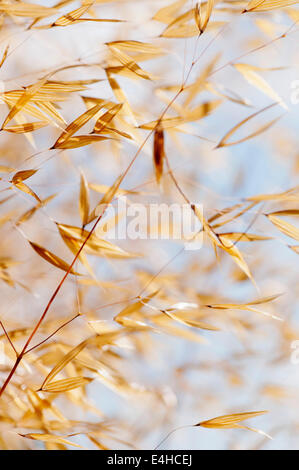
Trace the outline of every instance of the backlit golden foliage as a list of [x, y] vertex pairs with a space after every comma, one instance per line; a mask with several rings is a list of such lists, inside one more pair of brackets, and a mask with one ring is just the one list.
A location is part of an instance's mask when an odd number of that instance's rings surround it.
[[[1, 233], [0, 278], [1, 287], [0, 338], [0, 448], [65, 450], [71, 448], [114, 449], [169, 445], [171, 435], [173, 446], [202, 448], [202, 436], [220, 439], [222, 448], [254, 448], [275, 445], [282, 428], [289, 441], [277, 445], [292, 448], [298, 440], [299, 410], [296, 402], [299, 382], [291, 378], [298, 373], [291, 361], [292, 342], [299, 339], [298, 319], [298, 168], [298, 107], [290, 97], [298, 53], [297, 0], [213, 1], [69, 0], [61, 2], [26, 2], [10, 0], [0, 2], [1, 207], [0, 226]], [[109, 214], [109, 208], [125, 198], [129, 208], [132, 204], [171, 203], [185, 204], [202, 227], [193, 238], [204, 240], [201, 250], [186, 251], [184, 240], [109, 239], [109, 231], [123, 225], [124, 213]], [[191, 442], [177, 433], [177, 422], [195, 428]], [[258, 419], [269, 433], [242, 424], [267, 412], [254, 409], [270, 411]], [[154, 228], [148, 222], [144, 230], [164, 233], [167, 228], [163, 219]], [[217, 416], [203, 421], [203, 416]]]

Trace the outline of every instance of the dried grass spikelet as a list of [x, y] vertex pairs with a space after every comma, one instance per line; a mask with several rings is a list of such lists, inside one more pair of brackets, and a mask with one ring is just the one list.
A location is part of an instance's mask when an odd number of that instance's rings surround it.
[[153, 159], [155, 171], [156, 178], [158, 185], [160, 182], [161, 178], [163, 174], [163, 169], [165, 156], [164, 141], [164, 133], [163, 129], [159, 127], [159, 124], [154, 133], [153, 154]]

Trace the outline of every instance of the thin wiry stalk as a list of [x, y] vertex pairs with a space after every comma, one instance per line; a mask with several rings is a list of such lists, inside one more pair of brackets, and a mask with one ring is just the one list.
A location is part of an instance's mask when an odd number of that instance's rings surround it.
[[57, 333], [66, 326], [72, 322], [82, 314], [78, 313], [73, 317], [72, 318], [65, 322], [60, 326], [51, 334], [48, 336], [43, 340], [29, 349], [26, 350], [24, 354], [24, 355], [27, 354], [40, 346], [45, 343], [50, 339]]
[[[96, 220], [89, 233], [83, 242], [80, 248], [74, 258], [67, 271], [60, 282], [50, 298], [41, 316], [20, 353], [12, 369], [0, 390], [0, 397], [1, 397], [13, 376], [24, 356], [32, 340], [39, 329], [49, 310], [56, 297], [80, 255], [86, 244], [95, 230], [107, 208], [107, 206]], [[182, 93], [189, 78], [196, 61], [193, 61], [184, 82], [181, 86], [179, 90], [165, 108], [160, 116], [156, 125], [148, 134], [141, 144], [121, 177], [118, 185], [120, 186], [125, 178], [147, 142], [150, 138], [171, 106]], [[50, 76], [57, 72], [55, 71], [46, 76]]]

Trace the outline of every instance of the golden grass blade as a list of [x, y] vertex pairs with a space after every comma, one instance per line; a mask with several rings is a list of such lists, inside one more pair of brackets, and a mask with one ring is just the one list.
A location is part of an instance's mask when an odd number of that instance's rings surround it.
[[61, 393], [73, 390], [74, 389], [84, 386], [93, 381], [93, 379], [92, 378], [84, 377], [71, 377], [73, 378], [64, 379], [52, 382], [47, 384], [47, 385], [40, 389], [40, 391], [52, 393]]
[[[89, 183], [89, 188], [101, 194], [105, 194], [111, 187], [107, 185], [95, 183]], [[133, 195], [140, 194], [140, 192], [122, 189], [119, 188], [115, 193], [115, 196], [126, 195], [132, 194]]]
[[133, 139], [133, 137], [127, 133], [118, 129], [117, 130], [114, 126], [113, 128], [109, 127], [105, 127], [105, 131], [104, 132], [105, 134], [110, 136], [111, 138], [114, 137], [116, 138], [123, 137], [132, 141]]
[[14, 186], [23, 192], [32, 196], [33, 197], [40, 203], [41, 201], [37, 194], [27, 185], [21, 181], [17, 183], [14, 183]]
[[298, 0], [253, 0], [251, 1], [250, 1], [243, 13], [249, 12], [262, 11], [268, 11], [279, 8], [284, 8], [291, 5], [298, 3]]
[[[191, 25], [188, 23], [184, 24], [182, 24], [178, 26], [176, 25], [166, 29], [161, 35], [161, 37], [170, 38], [190, 38], [196, 36], [198, 36], [199, 32], [198, 33], [198, 28], [197, 24]], [[223, 27], [226, 23], [227, 22], [219, 21], [211, 21], [207, 26], [207, 31], [210, 30], [214, 29], [218, 30]]]
[[80, 181], [80, 185], [79, 206], [79, 210], [83, 226], [87, 225], [89, 214], [89, 191], [88, 184], [85, 177], [84, 173], [81, 171]]
[[43, 85], [42, 90], [46, 92], [53, 92], [53, 91], [61, 93], [68, 93], [82, 91], [87, 89], [87, 85], [97, 83], [101, 81], [101, 79], [88, 79], [84, 80], [73, 80], [63, 81], [53, 80], [49, 80]]
[[187, 112], [185, 117], [180, 116], [160, 119], [138, 126], [142, 129], [153, 130], [159, 125], [162, 129], [166, 129], [175, 127], [188, 122], [193, 122], [199, 120], [203, 118], [212, 112], [221, 104], [221, 100], [213, 100], [215, 101], [206, 102], [198, 106], [192, 110]]
[[92, 118], [98, 113], [103, 106], [102, 104], [97, 104], [88, 110], [77, 118], [70, 124], [67, 127], [54, 144], [53, 149], [56, 148], [64, 148], [63, 146], [70, 138], [72, 136]]
[[111, 187], [109, 187], [100, 201], [95, 208], [91, 213], [89, 217], [88, 222], [89, 223], [97, 217], [106, 210], [107, 205], [111, 203], [115, 196], [119, 191], [119, 188], [123, 178], [121, 174], [115, 181]]
[[0, 11], [1, 11], [10, 15], [24, 17], [36, 18], [40, 18], [50, 16], [58, 12], [57, 8], [51, 8], [44, 6], [31, 3], [20, 2], [16, 3], [0, 3]]
[[2, 59], [0, 61], [0, 68], [1, 68], [5, 61], [8, 55], [9, 48], [9, 44], [5, 49], [3, 55], [2, 54]]
[[28, 434], [18, 434], [21, 436], [25, 438], [44, 442], [46, 443], [63, 444], [79, 448], [83, 448], [81, 446], [63, 438], [63, 437], [48, 434], [36, 433], [32, 433]]
[[4, 165], [0, 165], [0, 173], [10, 173], [14, 171], [16, 170], [12, 167], [8, 167]]
[[[160, 1], [133, 0], [0, 0], [0, 102], [2, 111], [1, 130], [0, 203], [2, 309], [0, 313], [0, 448], [67, 450], [73, 442], [103, 449], [143, 446], [154, 429], [158, 433], [176, 418], [178, 396], [193, 410], [195, 440], [203, 431], [211, 440], [217, 428], [222, 447], [235, 448], [264, 447], [267, 434], [249, 425], [264, 412], [235, 413], [244, 410], [262, 410], [255, 397], [269, 399], [287, 411], [293, 407], [296, 390], [287, 383], [276, 386], [297, 355], [298, 324], [294, 315], [298, 295], [297, 274], [299, 186], [288, 189], [286, 185], [299, 174], [298, 139], [291, 117], [277, 121], [282, 103], [299, 101], [299, 83], [286, 77], [295, 64], [299, 14], [297, 6], [285, 6], [296, 0], [166, 0]], [[276, 434], [281, 447], [281, 428], [291, 435], [299, 426], [294, 412], [290, 423], [279, 423], [279, 416], [271, 416], [269, 434]], [[253, 13], [251, 30], [239, 13], [248, 5]], [[124, 403], [110, 393], [129, 399], [129, 422]], [[215, 405], [227, 415], [209, 414]], [[267, 294], [284, 291], [284, 298]], [[240, 88], [234, 87], [233, 76], [238, 77]], [[206, 413], [196, 418], [195, 411], [200, 408]], [[253, 194], [254, 187], [270, 192]], [[213, 152], [219, 141], [222, 152]], [[284, 290], [269, 287], [284, 284]], [[228, 149], [244, 142], [243, 148]], [[259, 294], [252, 294], [253, 283]], [[251, 150], [257, 158], [250, 161]]]
[[163, 32], [162, 36], [167, 36], [167, 35], [169, 31], [171, 32], [175, 28], [190, 26], [188, 23], [189, 21], [190, 20], [194, 18], [194, 10], [195, 9], [191, 8], [174, 19], [167, 27]]
[[163, 314], [164, 313], [171, 318], [176, 321], [187, 326], [205, 330], [212, 331], [219, 331], [219, 328], [216, 327], [207, 323], [199, 321], [186, 319], [187, 318], [182, 318], [180, 315], [176, 314], [169, 310], [163, 310]]
[[[37, 103], [51, 101], [57, 101], [62, 102], [66, 100], [66, 97], [61, 94], [53, 92], [55, 90], [49, 90], [45, 89], [45, 85], [41, 85], [39, 90], [35, 92], [34, 96], [32, 98], [32, 102]], [[5, 100], [6, 100], [8, 104], [14, 103], [22, 97], [24, 96], [24, 90], [10, 90], [12, 91], [5, 92], [3, 96]], [[35, 85], [31, 85], [31, 87], [33, 86]]]
[[[27, 114], [41, 121], [46, 120], [48, 119], [50, 123], [51, 122], [46, 115], [42, 112], [36, 107], [31, 104], [28, 103], [23, 106], [22, 111]], [[18, 99], [15, 97], [12, 98], [5, 93], [2, 97], [5, 102], [6, 103], [11, 107], [15, 106], [16, 103]], [[37, 106], [45, 105], [45, 101], [44, 103], [38, 102]], [[17, 122], [18, 122], [17, 118], [21, 117], [18, 114], [15, 118]], [[24, 124], [24, 120], [23, 122], [20, 122], [20, 124]], [[34, 96], [32, 102], [35, 103], [34, 100]]]
[[[56, 127], [56, 123], [55, 121], [57, 121], [64, 126], [66, 125], [66, 121], [65, 120], [61, 115], [53, 104], [49, 102], [40, 102], [36, 105], [40, 110], [52, 118], [52, 119], [49, 119], [49, 122], [52, 122]], [[52, 121], [53, 118], [54, 121]]]
[[287, 222], [273, 215], [269, 214], [267, 216], [270, 221], [283, 233], [288, 236], [298, 241], [299, 241], [299, 228], [298, 228]]
[[269, 240], [273, 238], [273, 237], [259, 235], [255, 234], [238, 232], [227, 232], [222, 234], [218, 234], [221, 241], [223, 241], [221, 237], [224, 237], [224, 240], [228, 240], [232, 242], [247, 242], [260, 241]]
[[[38, 254], [44, 259], [56, 267], [66, 272], [69, 270], [69, 264], [67, 263], [59, 257], [52, 253], [48, 250], [37, 244], [33, 242], [29, 241], [29, 242], [31, 246], [35, 251]], [[76, 275], [81, 275], [72, 269], [71, 268], [70, 273]]]
[[299, 210], [297, 209], [286, 209], [284, 210], [283, 210], [272, 212], [269, 214], [267, 215], [278, 216], [299, 216]]
[[4, 131], [19, 134], [21, 134], [34, 131], [46, 126], [49, 124], [47, 121], [41, 121], [37, 122], [32, 122], [13, 126], [5, 127], [3, 129]]
[[275, 124], [277, 123], [280, 118], [280, 117], [277, 118], [272, 120], [266, 124], [256, 131], [241, 139], [236, 141], [224, 144], [222, 140], [221, 144], [220, 142], [216, 148], [228, 146], [236, 145], [244, 142], [258, 136], [263, 133], [265, 132]]
[[210, 20], [210, 19], [214, 5], [214, 0], [207, 0], [206, 12], [205, 13], [205, 18], [202, 25], [201, 26], [201, 30], [203, 33], [206, 29]]
[[35, 95], [40, 89], [46, 81], [48, 77], [44, 77], [36, 83], [35, 84], [28, 87], [27, 87], [10, 111], [5, 120], [2, 126], [2, 129], [5, 128], [6, 124], [17, 115], [22, 108], [24, 108], [25, 105], [29, 103]]
[[109, 450], [109, 448], [105, 446], [105, 445], [101, 443], [94, 437], [89, 434], [88, 437], [89, 439], [98, 449], [103, 450]]
[[[231, 206], [230, 206], [216, 212], [215, 214], [208, 218], [208, 223], [211, 224], [213, 223], [220, 218], [221, 218], [226, 215], [229, 214], [235, 210], [240, 208], [243, 207], [244, 203], [238, 203]], [[247, 207], [253, 207], [253, 204], [251, 204], [251, 205]], [[243, 209], [246, 210], [246, 209], [247, 208]]]
[[265, 201], [272, 201], [276, 200], [281, 201], [291, 201], [298, 202], [299, 200], [298, 187], [294, 187], [296, 188], [291, 188], [290, 190], [279, 193], [269, 194], [264, 194], [253, 196], [252, 196], [246, 199], [249, 201], [254, 201], [258, 202]]
[[277, 102], [287, 110], [287, 107], [281, 98], [273, 89], [255, 70], [255, 68], [247, 64], [242, 63], [238, 63], [233, 65], [244, 77], [247, 81], [268, 96], [273, 100]]
[[194, 205], [191, 207], [201, 223], [203, 227], [203, 231], [207, 234], [213, 245], [216, 252], [216, 247], [218, 247], [225, 251], [231, 256], [234, 261], [252, 282], [255, 283], [249, 268], [237, 246], [223, 235], [222, 236], [215, 233], [213, 229], [207, 221], [203, 215], [202, 210], [198, 206]]
[[187, 1], [188, 0], [178, 0], [158, 10], [152, 19], [166, 24], [170, 24], [173, 21], [176, 14], [184, 5]]
[[64, 369], [66, 365], [72, 361], [86, 346], [87, 345], [87, 341], [83, 341], [77, 346], [72, 349], [57, 363], [47, 376], [44, 381], [41, 387], [41, 390], [48, 386], [48, 385], [58, 373]]
[[103, 19], [97, 18], [80, 18], [76, 20], [75, 19], [75, 23], [84, 22], [88, 22], [113, 23], [121, 23], [127, 21], [125, 20], [115, 19], [101, 18]]
[[256, 412], [249, 412], [227, 415], [220, 416], [209, 420], [200, 422], [194, 425], [189, 425], [181, 426], [169, 432], [166, 436], [158, 445], [155, 449], [159, 447], [175, 432], [181, 429], [192, 427], [202, 427], [214, 429], [227, 429], [238, 428], [247, 429], [260, 434], [271, 439], [272, 439], [269, 435], [259, 430], [238, 424], [241, 422], [248, 419], [259, 416], [268, 412], [269, 411], [258, 411]]
[[264, 126], [261, 127], [259, 131], [255, 132], [244, 138], [234, 142], [228, 143], [227, 142], [228, 139], [241, 127], [249, 121], [265, 111], [271, 108], [277, 104], [278, 103], [274, 103], [253, 114], [252, 114], [243, 120], [235, 126], [228, 132], [224, 136], [219, 143], [216, 148], [218, 148], [237, 144], [245, 141], [258, 135], [263, 132], [269, 127], [274, 124], [275, 121], [272, 121]]
[[227, 90], [227, 89], [224, 91], [222, 86], [220, 85], [216, 86], [210, 82], [206, 82], [205, 85], [206, 90], [210, 91], [217, 96], [221, 98], [225, 98], [225, 100], [247, 107], [252, 107], [252, 105], [249, 99], [241, 97], [235, 90]]
[[253, 305], [258, 305], [270, 302], [274, 300], [275, 300], [281, 296], [281, 294], [276, 294], [274, 295], [260, 298], [253, 301], [241, 304], [219, 304], [205, 305], [211, 308], [214, 308], [221, 309], [245, 307]]
[[16, 227], [17, 226], [26, 221], [30, 219], [36, 212], [39, 209], [45, 205], [49, 202], [55, 197], [56, 197], [56, 194], [54, 194], [43, 200], [34, 207], [30, 209], [23, 214], [19, 217], [16, 223]]
[[58, 145], [54, 144], [56, 146], [52, 148], [68, 150], [78, 148], [108, 139], [108, 137], [106, 136], [92, 135], [88, 134], [90, 135], [82, 135], [71, 137], [66, 140]]
[[219, 246], [223, 249], [232, 257], [235, 262], [242, 270], [247, 276], [249, 278], [254, 282], [252, 276], [252, 275], [248, 266], [244, 259], [244, 258], [240, 251], [235, 244], [230, 241], [229, 239], [222, 235], [221, 238], [221, 245], [217, 245]]
[[[99, 256], [109, 256], [119, 258], [127, 258], [132, 256], [136, 256], [129, 253], [120, 248], [114, 244], [106, 240], [98, 238], [94, 233], [89, 238], [89, 239], [85, 246], [85, 251], [87, 253]], [[75, 244], [80, 246], [86, 238], [88, 236], [89, 232], [78, 227], [70, 226], [62, 224], [57, 224], [60, 234], [64, 241], [71, 241], [75, 242]]]
[[[254, 207], [258, 203], [254, 202], [251, 202], [250, 204], [246, 206], [244, 204], [244, 208], [243, 203], [230, 207], [227, 208], [218, 212], [207, 221], [211, 224], [211, 225], [214, 231], [217, 228], [222, 227], [230, 222], [234, 221], [245, 214]], [[231, 215], [223, 220], [219, 222], [215, 223], [215, 219], [216, 220], [225, 216], [229, 214], [235, 210], [242, 207], [240, 211], [235, 214]], [[221, 233], [217, 236], [221, 237]]]
[[196, 3], [194, 10], [194, 12], [195, 22], [197, 26], [200, 33], [201, 34], [202, 34], [201, 23], [201, 16], [200, 7], [199, 3]]
[[249, 430], [253, 432], [257, 433], [271, 440], [273, 439], [270, 435], [261, 430], [247, 426], [243, 425], [236, 425], [237, 428]]
[[200, 422], [194, 426], [199, 426], [209, 428], [232, 428], [236, 427], [236, 424], [248, 419], [259, 416], [263, 414], [267, 413], [267, 411], [258, 411], [254, 412], [246, 412], [228, 415], [224, 415], [206, 421]]
[[184, 92], [187, 96], [184, 102], [184, 107], [188, 107], [190, 103], [194, 100], [203, 89], [208, 86], [207, 81], [208, 78], [212, 72], [214, 68], [220, 57], [220, 54], [217, 54], [207, 65], [194, 83], [189, 86], [186, 87]]
[[37, 171], [38, 170], [23, 170], [14, 174], [13, 178], [12, 178], [11, 182], [15, 184], [25, 180], [29, 178], [34, 175]]
[[202, 2], [199, 6], [199, 3], [196, 4], [194, 12], [195, 17], [195, 21], [199, 30], [200, 34], [204, 34], [203, 33], [206, 29], [210, 19], [214, 5], [214, 0], [207, 0], [205, 7], [205, 16], [203, 13], [203, 9]]
[[206, 307], [214, 309], [220, 309], [226, 310], [224, 309], [239, 310], [243, 310], [261, 314], [263, 315], [282, 322], [282, 318], [278, 316], [272, 314], [268, 312], [257, 309], [253, 306], [270, 302], [277, 299], [282, 294], [277, 294], [270, 296], [261, 298], [254, 301], [242, 304], [218, 304], [206, 305]]
[[110, 123], [123, 107], [123, 104], [119, 103], [121, 104], [116, 104], [109, 110], [101, 116], [98, 119], [94, 127], [93, 132], [96, 133], [103, 133], [108, 125]]
[[140, 67], [138, 65], [132, 58], [123, 52], [118, 49], [115, 45], [111, 45], [111, 42], [108, 46], [114, 58], [122, 65], [135, 74], [139, 77], [144, 79], [149, 80], [151, 79], [148, 73], [146, 72]]
[[143, 319], [140, 315], [136, 316], [140, 311], [153, 297], [157, 295], [158, 291], [156, 291], [146, 297], [141, 298], [135, 302], [131, 303], [131, 304], [124, 308], [114, 317], [114, 321], [125, 327], [130, 328], [137, 329], [135, 328], [142, 329], [152, 329]]
[[86, 6], [86, 4], [81, 6], [81, 7], [74, 10], [60, 17], [51, 25], [52, 27], [57, 26], [68, 26], [72, 24], [77, 20], [85, 13], [89, 10], [92, 5], [93, 2], [88, 2]]
[[121, 103], [123, 103], [123, 110], [126, 115], [130, 117], [131, 123], [135, 126], [137, 125], [135, 117], [125, 93], [117, 81], [112, 75], [112, 72], [107, 69], [106, 68], [106, 73], [109, 84], [117, 100]]
[[159, 185], [163, 172], [163, 168], [165, 156], [164, 141], [164, 133], [163, 129], [157, 128], [154, 133], [153, 154], [153, 159], [155, 171], [156, 179], [156, 180]]
[[190, 329], [183, 328], [179, 328], [173, 321], [171, 321], [169, 317], [164, 314], [160, 314], [151, 318], [151, 322], [155, 324], [161, 331], [166, 333], [180, 338], [186, 340], [201, 344], [210, 344], [206, 337], [201, 336], [196, 332]]
[[118, 40], [118, 41], [107, 42], [106, 45], [109, 47], [114, 47], [121, 50], [124, 50], [129, 53], [131, 52], [136, 53], [153, 55], [160, 54], [163, 52], [161, 48], [150, 43], [146, 43], [138, 41], [130, 40], [122, 41]]

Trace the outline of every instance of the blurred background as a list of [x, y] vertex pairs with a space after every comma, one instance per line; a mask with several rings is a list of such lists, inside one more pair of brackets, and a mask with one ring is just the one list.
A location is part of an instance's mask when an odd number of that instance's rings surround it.
[[[26, 439], [18, 434], [42, 433], [62, 436], [86, 448], [154, 448], [171, 429], [226, 414], [267, 409], [269, 413], [247, 423], [272, 435], [273, 441], [248, 430], [187, 428], [176, 431], [160, 448], [187, 449], [298, 449], [299, 425], [298, 393], [299, 365], [292, 354], [298, 335], [298, 228], [289, 234], [266, 215], [272, 214], [295, 227], [298, 221], [299, 180], [298, 127], [299, 118], [298, 13], [297, 6], [242, 14], [248, 3], [240, 1], [215, 2], [207, 29], [200, 36], [195, 14], [196, 1], [137, 0], [80, 2], [38, 1], [30, 4], [57, 8], [54, 12], [28, 11], [21, 2], [1, 2], [10, 7], [1, 7], [0, 53], [5, 59], [1, 67], [1, 123], [26, 88], [52, 73], [29, 103], [37, 112], [25, 106], [6, 127], [47, 120], [46, 126], [28, 133], [1, 130], [0, 266], [1, 308], [0, 317], [17, 349], [21, 349], [64, 274], [31, 246], [31, 241], [70, 264], [88, 232], [81, 231], [88, 198], [90, 213], [144, 145], [121, 185], [113, 200], [124, 193], [130, 203], [185, 203], [182, 193], [192, 202], [202, 204], [204, 217], [218, 234], [240, 234], [231, 239], [244, 258], [242, 264], [228, 251], [215, 246], [206, 233], [202, 249], [188, 252], [180, 240], [115, 240], [109, 249], [96, 244], [88, 247], [73, 268], [81, 275], [69, 274], [31, 346], [41, 342], [72, 317], [81, 314], [46, 342], [27, 355], [1, 398], [0, 445], [4, 448], [64, 448], [65, 444]], [[111, 121], [107, 139], [76, 148], [52, 148], [65, 127], [101, 100], [106, 100], [98, 116], [112, 108], [110, 103], [124, 103], [120, 113]], [[49, 372], [72, 347], [97, 334], [104, 342], [88, 345], [56, 378], [83, 376], [93, 379], [88, 385], [59, 393], [37, 392]], [[167, 156], [159, 184], [154, 176], [152, 132], [143, 146], [150, 130], [139, 127], [158, 119], [168, 105], [166, 117], [179, 117], [181, 121], [164, 129], [164, 149]], [[14, 362], [14, 353], [1, 331], [5, 359], [0, 366], [0, 384], [5, 379]], [[88, 7], [79, 21], [68, 19], [65, 26], [54, 21], [82, 6]], [[239, 144], [216, 147], [232, 127], [244, 122], [226, 141], [245, 140]], [[14, 175], [22, 170], [37, 170], [21, 185], [15, 184]], [[94, 116], [77, 134], [90, 135], [96, 120]], [[215, 327], [219, 330], [189, 326], [190, 319]], [[249, 307], [247, 303], [275, 295], [271, 301]], [[208, 103], [201, 118], [194, 113], [202, 103]], [[274, 103], [278, 104], [243, 122], [248, 117]], [[241, 238], [244, 233], [254, 234], [251, 239]], [[95, 219], [84, 228], [90, 232]], [[184, 90], [172, 101], [184, 82]], [[274, 124], [257, 133], [275, 118]], [[166, 315], [170, 308], [178, 317]], [[208, 7], [203, 3], [203, 17]], [[212, 305], [229, 306], [221, 309]]]

